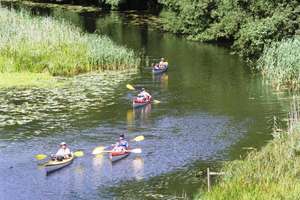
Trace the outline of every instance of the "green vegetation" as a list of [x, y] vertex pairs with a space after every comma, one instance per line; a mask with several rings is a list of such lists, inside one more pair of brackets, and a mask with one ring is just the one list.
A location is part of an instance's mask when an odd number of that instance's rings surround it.
[[274, 86], [278, 89], [287, 86], [294, 89], [299, 89], [300, 77], [300, 37], [295, 37], [297, 38], [284, 40], [280, 42], [273, 43], [269, 48], [266, 48], [264, 52], [258, 61], [258, 68]]
[[160, 0], [161, 3], [164, 4], [165, 8], [161, 15], [166, 30], [176, 33], [180, 33], [187, 34], [190, 39], [209, 42], [220, 41], [226, 41], [231, 42], [234, 49], [247, 58], [254, 59], [258, 58], [263, 51], [265, 46], [275, 41], [279, 41], [284, 38], [293, 36], [296, 30], [300, 28], [300, 8], [298, 0], [282, 0], [278, 1], [268, 0], [256, 0], [258, 1], [242, 0], [233, 1], [231, 0], [186, 0], [182, 1], [172, 0]]
[[24, 72], [20, 73], [16, 72], [18, 73], [0, 73], [0, 88], [20, 87], [33, 87], [31, 86], [40, 87], [55, 87], [61, 85], [54, 77], [47, 73], [36, 73]]
[[18, 72], [49, 73], [52, 75], [71, 75], [98, 70], [117, 70], [135, 67], [139, 64], [140, 60], [135, 56], [134, 52], [122, 47], [115, 45], [109, 38], [101, 36], [82, 33], [79, 29], [65, 22], [60, 22], [51, 18], [39, 17], [34, 17], [24, 11], [18, 12], [9, 10], [4, 8], [0, 8], [0, 72]]
[[300, 148], [300, 126], [299, 122], [292, 132], [277, 132], [275, 138], [260, 151], [252, 151], [245, 160], [229, 162], [221, 169], [227, 173], [212, 190], [212, 191], [198, 198], [199, 199], [227, 200], [236, 199], [250, 200], [254, 199], [258, 200], [271, 199], [288, 199], [293, 200], [299, 198], [300, 190], [299, 173], [300, 175], [300, 158], [299, 154]]

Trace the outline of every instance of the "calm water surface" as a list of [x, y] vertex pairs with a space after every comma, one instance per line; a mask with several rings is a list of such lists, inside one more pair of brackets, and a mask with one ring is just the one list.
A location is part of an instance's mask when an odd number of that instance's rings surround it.
[[[105, 34], [117, 43], [133, 49], [144, 58], [145, 62], [138, 70], [127, 72], [111, 72], [105, 75], [93, 74], [84, 75], [62, 81], [68, 82], [61, 87], [46, 89], [0, 89], [0, 199], [147, 199], [180, 199], [183, 195], [190, 199], [197, 193], [200, 187], [204, 187], [205, 177], [197, 176], [201, 170], [217, 165], [221, 161], [235, 159], [246, 153], [243, 147], [261, 147], [269, 140], [274, 116], [285, 119], [288, 108], [288, 95], [283, 93], [275, 93], [257, 77], [251, 74], [246, 64], [223, 47], [190, 42], [173, 35], [159, 32], [151, 28], [147, 22], [148, 16], [139, 16], [132, 13], [113, 13], [105, 15], [90, 13], [75, 13], [58, 9], [36, 9], [44, 15], [51, 15], [71, 22], [88, 32], [94, 32]], [[38, 167], [33, 155], [40, 153], [55, 152], [60, 141], [65, 141], [70, 144], [72, 149], [85, 149], [86, 156], [75, 160], [73, 164], [46, 177], [43, 167]], [[145, 135], [145, 141], [130, 144], [143, 149], [142, 155], [133, 155], [112, 165], [105, 155], [96, 158], [89, 154], [93, 148], [99, 145], [108, 145], [114, 142], [120, 133], [126, 133], [129, 139], [139, 135]], [[156, 100], [160, 100], [161, 104], [149, 105], [142, 109], [132, 110], [130, 100], [136, 92], [128, 91], [125, 86], [128, 83], [147, 88]], [[148, 65], [162, 56], [167, 58], [170, 64], [169, 72], [159, 76], [153, 76]]]

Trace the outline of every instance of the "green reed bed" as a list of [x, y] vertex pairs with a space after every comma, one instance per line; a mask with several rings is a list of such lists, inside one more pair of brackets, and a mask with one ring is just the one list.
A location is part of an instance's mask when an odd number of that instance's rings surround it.
[[300, 176], [300, 160], [299, 153], [300, 129], [298, 128], [292, 133], [280, 133], [280, 137], [273, 140], [259, 152], [254, 151], [249, 154], [245, 160], [229, 162], [222, 170], [227, 173], [211, 191], [202, 196], [197, 198], [202, 200], [206, 199], [217, 200], [231, 200], [235, 199], [244, 200], [265, 200], [269, 199], [275, 200], [283, 199], [290, 200], [299, 199], [300, 189], [299, 174]]
[[262, 71], [263, 75], [278, 89], [283, 88], [281, 87], [286, 87], [294, 89], [299, 89], [300, 85], [300, 36], [290, 39], [284, 40], [280, 42], [274, 43], [268, 48], [264, 52], [260, 58], [258, 62], [258, 69]]
[[136, 67], [140, 61], [132, 51], [115, 44], [107, 37], [91, 34], [87, 34], [82, 32], [77, 28], [65, 22], [59, 21], [49, 17], [35, 17], [24, 11], [18, 12], [0, 7], [0, 72], [28, 72], [39, 73], [46, 72], [52, 75], [71, 75], [98, 70], [121, 70]]
[[299, 97], [294, 96], [291, 102], [290, 110], [288, 120], [288, 127], [287, 131], [283, 131], [276, 126], [276, 121], [274, 121], [273, 134], [274, 139], [259, 151], [255, 150], [251, 151], [244, 160], [237, 160], [226, 163], [221, 170], [225, 172], [224, 176], [220, 177], [217, 184], [213, 186], [212, 191], [199, 195], [196, 199], [207, 200], [231, 200], [235, 199], [244, 200], [290, 200], [299, 199], [300, 189], [300, 134], [300, 110]]

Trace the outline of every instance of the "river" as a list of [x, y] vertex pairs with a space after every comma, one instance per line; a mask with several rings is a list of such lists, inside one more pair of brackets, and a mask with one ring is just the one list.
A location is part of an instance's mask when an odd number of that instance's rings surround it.
[[[106, 35], [119, 44], [133, 49], [144, 58], [144, 64], [135, 72], [111, 72], [105, 75], [89, 74], [71, 78], [67, 86], [49, 89], [28, 88], [24, 89], [0, 89], [0, 200], [47, 199], [171, 199], [192, 198], [198, 193], [200, 188], [205, 188], [205, 176], [197, 176], [208, 167], [213, 168], [223, 161], [238, 159], [246, 154], [245, 147], [261, 148], [270, 139], [275, 116], [279, 119], [277, 123], [283, 123], [289, 109], [289, 95], [285, 93], [276, 93], [258, 76], [251, 73], [248, 65], [237, 56], [230, 54], [230, 50], [221, 46], [191, 42], [179, 36], [158, 31], [150, 24], [152, 15], [131, 12], [127, 13], [114, 12], [105, 14], [73, 12], [56, 8], [51, 9], [33, 8], [39, 14], [52, 16], [69, 21], [87, 32], [94, 32]], [[65, 141], [74, 149], [83, 149], [86, 153], [84, 157], [76, 159], [73, 164], [48, 176], [42, 167], [38, 167], [33, 155], [40, 153], [55, 152], [60, 141]], [[145, 140], [141, 142], [132, 142], [130, 146], [142, 148], [143, 152], [139, 155], [132, 154], [127, 158], [112, 165], [105, 155], [97, 157], [91, 155], [92, 149], [99, 145], [105, 146], [113, 143], [122, 132], [129, 138], [144, 134]], [[161, 103], [149, 105], [142, 109], [132, 110], [130, 99], [136, 92], [127, 90], [126, 83], [139, 87], [144, 87]], [[149, 64], [163, 56], [169, 61], [169, 69], [167, 73], [157, 76], [152, 76]]]

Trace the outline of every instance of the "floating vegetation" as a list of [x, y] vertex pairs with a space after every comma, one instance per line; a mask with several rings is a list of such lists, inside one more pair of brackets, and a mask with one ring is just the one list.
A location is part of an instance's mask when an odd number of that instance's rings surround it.
[[96, 73], [79, 75], [74, 77], [70, 77], [60, 78], [62, 83], [60, 87], [41, 88], [37, 87], [23, 88], [12, 88], [0, 90], [0, 129], [2, 129], [0, 136], [0, 140], [16, 140], [35, 136], [48, 135], [49, 131], [54, 130], [62, 130], [68, 128], [73, 128], [72, 123], [84, 118], [90, 110], [100, 110], [109, 103], [111, 103], [116, 89], [133, 75], [137, 71], [135, 70], [112, 71], [108, 71], [104, 73]]
[[23, 72], [20, 72], [16, 73], [0, 73], [0, 88], [21, 87], [30, 87], [34, 86], [43, 88], [44, 87], [56, 87], [61, 85], [62, 83], [59, 81], [54, 77], [47, 73], [37, 73]]
[[82, 33], [79, 28], [74, 27], [68, 23], [55, 20], [49, 17], [34, 17], [24, 11], [18, 12], [0, 7], [0, 72], [21, 72], [48, 73], [52, 75], [74, 75], [87, 72], [103, 70], [121, 70], [131, 68], [135, 68], [140, 64], [140, 59], [130, 50], [114, 44], [108, 37], [91, 34]]

